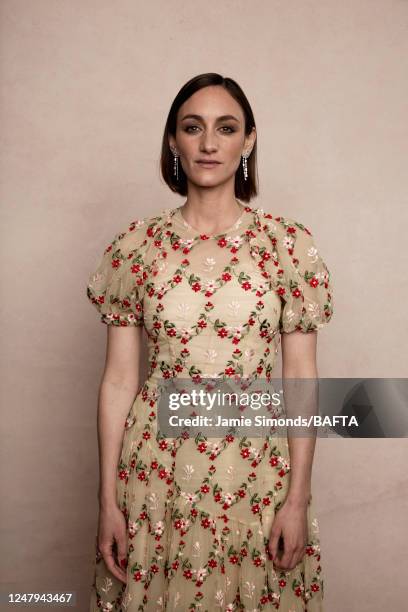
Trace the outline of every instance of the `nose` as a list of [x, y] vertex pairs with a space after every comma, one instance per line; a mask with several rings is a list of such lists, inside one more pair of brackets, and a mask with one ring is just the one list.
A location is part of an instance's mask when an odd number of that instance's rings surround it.
[[217, 150], [216, 136], [214, 135], [209, 131], [203, 133], [200, 143], [200, 150], [203, 151], [209, 152], [213, 152]]

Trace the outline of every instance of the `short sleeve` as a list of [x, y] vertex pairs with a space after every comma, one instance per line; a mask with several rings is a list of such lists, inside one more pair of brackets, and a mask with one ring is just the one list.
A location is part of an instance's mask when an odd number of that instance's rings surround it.
[[279, 324], [280, 332], [289, 333], [296, 330], [304, 332], [310, 332], [320, 329], [331, 320], [334, 312], [334, 306], [332, 280], [329, 270], [318, 249], [312, 234], [304, 225], [296, 221], [287, 219], [281, 220], [285, 231], [278, 238], [277, 248], [283, 277], [279, 292], [282, 306]]
[[87, 296], [90, 301], [96, 308], [100, 315], [102, 323], [119, 326], [138, 326], [143, 325], [143, 300], [144, 268], [143, 251], [146, 241], [143, 221], [132, 222], [127, 231], [116, 234], [113, 240], [106, 248], [94, 272], [90, 274], [86, 290]]

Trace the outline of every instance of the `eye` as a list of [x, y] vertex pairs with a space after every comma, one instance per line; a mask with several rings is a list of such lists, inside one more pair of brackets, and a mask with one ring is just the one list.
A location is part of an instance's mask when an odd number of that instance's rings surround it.
[[[195, 133], [195, 129], [199, 129], [199, 126], [193, 125], [189, 125], [184, 128], [184, 131], [188, 133]], [[230, 126], [222, 126], [221, 130], [228, 134], [234, 133], [236, 130]], [[223, 131], [226, 130], [228, 131]]]

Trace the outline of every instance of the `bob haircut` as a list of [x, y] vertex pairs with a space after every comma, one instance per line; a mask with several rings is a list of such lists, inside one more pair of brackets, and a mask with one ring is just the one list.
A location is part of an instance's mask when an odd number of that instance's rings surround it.
[[[180, 89], [171, 106], [163, 134], [160, 164], [161, 172], [164, 180], [171, 190], [183, 196], [187, 196], [187, 177], [179, 163], [178, 181], [173, 172], [174, 164], [174, 157], [169, 145], [169, 134], [176, 136], [177, 114], [179, 109], [185, 101], [191, 97], [196, 91], [208, 86], [220, 86], [227, 90], [230, 94], [241, 106], [245, 120], [245, 135], [249, 135], [255, 125], [255, 121], [251, 107], [244, 93], [238, 84], [232, 79], [216, 73], [205, 73], [192, 78]], [[243, 168], [241, 162], [235, 174], [235, 197], [245, 202], [249, 202], [258, 192], [257, 166], [256, 161], [257, 143], [256, 139], [250, 155], [247, 159], [248, 176], [245, 182]]]

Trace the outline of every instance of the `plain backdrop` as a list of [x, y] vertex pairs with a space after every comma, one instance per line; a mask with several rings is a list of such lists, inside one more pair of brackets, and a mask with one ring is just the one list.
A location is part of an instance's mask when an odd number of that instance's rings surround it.
[[[104, 359], [106, 329], [86, 297], [86, 284], [106, 245], [133, 220], [182, 204], [185, 199], [171, 193], [159, 175], [159, 158], [162, 134], [170, 105], [181, 85], [197, 74], [212, 71], [237, 79], [253, 106], [258, 132], [259, 197], [249, 205], [296, 219], [310, 228], [332, 274], [336, 309], [331, 324], [319, 332], [318, 365], [320, 377], [407, 377], [407, 238], [408, 218], [407, 185], [408, 2], [402, 0], [210, 1], [2, 0], [1, 9], [1, 378], [1, 559], [2, 589], [16, 591], [62, 589], [77, 591], [77, 610], [87, 611], [97, 524], [97, 484], [96, 398]], [[326, 612], [376, 612], [406, 608], [407, 442], [403, 439], [318, 439], [313, 474], [314, 499], [321, 530], [322, 564], [325, 578]]]

